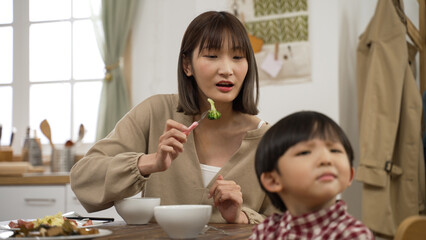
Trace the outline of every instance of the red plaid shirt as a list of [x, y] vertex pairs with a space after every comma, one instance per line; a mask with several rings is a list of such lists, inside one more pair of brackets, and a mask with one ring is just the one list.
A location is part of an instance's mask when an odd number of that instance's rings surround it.
[[372, 232], [363, 224], [347, 213], [347, 207], [344, 201], [341, 200], [329, 208], [320, 210], [316, 212], [308, 213], [298, 217], [294, 217], [287, 211], [282, 215], [274, 214], [267, 218], [266, 218], [264, 222], [254, 227], [250, 239], [254, 240], [279, 239], [286, 240], [295, 239], [299, 240], [308, 239], [337, 239], [341, 240], [356, 239], [374, 239]]

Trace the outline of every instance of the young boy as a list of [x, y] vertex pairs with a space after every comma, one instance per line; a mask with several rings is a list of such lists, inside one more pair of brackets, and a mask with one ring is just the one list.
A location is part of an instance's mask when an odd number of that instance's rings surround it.
[[337, 200], [337, 196], [350, 186], [354, 176], [354, 170], [352, 166], [353, 158], [353, 151], [350, 143], [342, 129], [330, 118], [320, 113], [309, 111], [302, 111], [290, 115], [282, 119], [269, 129], [260, 142], [257, 149], [255, 163], [256, 173], [262, 187], [268, 195], [275, 207], [281, 210], [284, 214], [273, 214], [262, 223], [256, 226], [250, 239], [374, 239], [373, 235], [367, 227], [347, 213], [347, 207], [343, 200]]

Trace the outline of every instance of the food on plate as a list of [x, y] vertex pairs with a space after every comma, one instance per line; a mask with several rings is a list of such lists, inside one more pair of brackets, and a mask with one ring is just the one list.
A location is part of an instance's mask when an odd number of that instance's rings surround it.
[[62, 226], [64, 222], [64, 217], [62, 217], [62, 213], [60, 212], [59, 212], [55, 215], [46, 216], [40, 219], [38, 217], [36, 221], [34, 221], [35, 226], [34, 227], [36, 228], [40, 226], [41, 225], [58, 226]]
[[[47, 216], [40, 219], [38, 218], [34, 221], [25, 221], [21, 219], [17, 220], [17, 222], [12, 221], [8, 224], [10, 228], [19, 228], [19, 230], [14, 231], [13, 237], [47, 237], [56, 236], [79, 235], [84, 235], [95, 234], [99, 233], [99, 230], [94, 228], [78, 228], [78, 224], [75, 220], [71, 220], [63, 217], [61, 211], [55, 215]], [[88, 221], [83, 226], [93, 225], [91, 221]]]
[[221, 113], [217, 111], [215, 107], [214, 102], [212, 99], [209, 98], [207, 99], [211, 106], [211, 108], [208, 113], [208, 119], [212, 120], [216, 120], [220, 118], [221, 117]]

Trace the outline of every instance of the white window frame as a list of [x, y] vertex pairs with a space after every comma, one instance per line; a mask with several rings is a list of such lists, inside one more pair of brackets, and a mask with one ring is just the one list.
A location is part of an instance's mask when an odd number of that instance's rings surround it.
[[[13, 79], [11, 84], [0, 84], [0, 86], [12, 86], [12, 126], [19, 130], [15, 135], [13, 145], [14, 155], [20, 155], [25, 137], [25, 130], [30, 124], [30, 108], [29, 90], [31, 84], [44, 84], [38, 82], [30, 83], [29, 76], [29, 60], [30, 48], [29, 35], [30, 31], [29, 8], [29, 0], [13, 0], [13, 22], [10, 24], [1, 24], [1, 26], [12, 26], [13, 30]], [[81, 143], [76, 150], [77, 154], [84, 154], [94, 143]], [[78, 131], [78, 129], [74, 129], [73, 108], [71, 107], [71, 134], [72, 139], [78, 139], [75, 135]], [[72, 77], [70, 80], [62, 81], [50, 81], [47, 83], [54, 83], [58, 82], [63, 83], [71, 83], [73, 92], [73, 87], [75, 83], [79, 82]], [[51, 148], [49, 144], [43, 144], [43, 155], [50, 155]], [[42, 134], [38, 126], [37, 127], [38, 138], [46, 138]], [[94, 80], [86, 80], [83, 82], [102, 82], [103, 79], [96, 79]], [[82, 20], [81, 18], [75, 19], [71, 15], [71, 20], [63, 20], [72, 23], [76, 20]], [[74, 95], [71, 91], [71, 104], [73, 104]], [[3, 138], [8, 138], [7, 133], [3, 132]], [[73, 57], [73, 53], [71, 50], [71, 57]], [[45, 21], [48, 22], [58, 22], [56, 21]]]

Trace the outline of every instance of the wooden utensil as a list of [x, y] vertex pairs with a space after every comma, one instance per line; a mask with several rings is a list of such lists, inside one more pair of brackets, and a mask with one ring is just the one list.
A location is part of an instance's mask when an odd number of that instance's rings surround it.
[[55, 148], [53, 142], [52, 143], [51, 133], [51, 129], [49, 124], [47, 120], [46, 119], [42, 121], [40, 125], [40, 128], [42, 132], [46, 137], [49, 141], [50, 144], [53, 150]]
[[78, 138], [75, 143], [76, 144], [82, 140], [85, 134], [85, 129], [83, 124], [80, 124], [79, 132], [78, 137]]
[[75, 145], [80, 142], [83, 138], [85, 133], [84, 125], [82, 124], [80, 124], [78, 136], [78, 138], [74, 143], [72, 140], [68, 140], [65, 144], [65, 147], [71, 147]]

